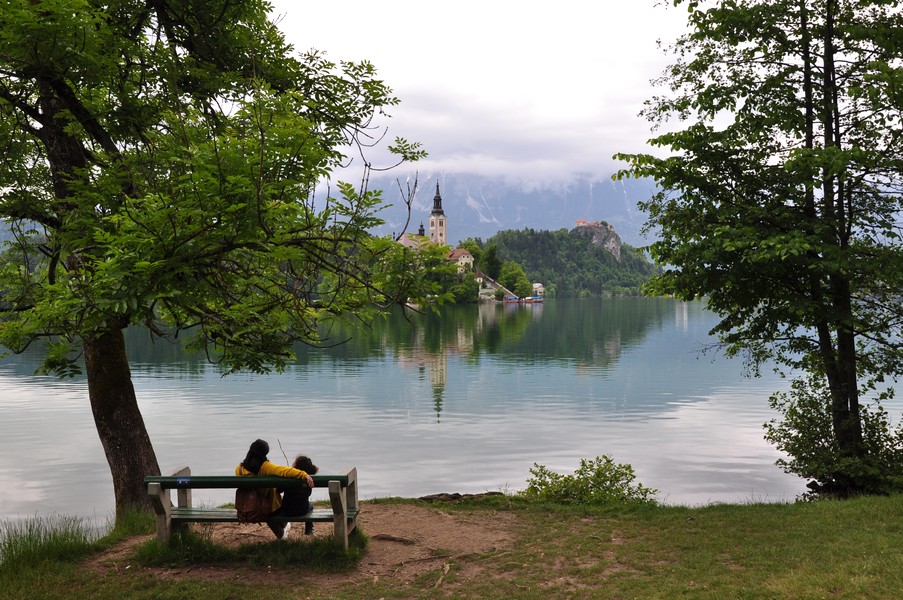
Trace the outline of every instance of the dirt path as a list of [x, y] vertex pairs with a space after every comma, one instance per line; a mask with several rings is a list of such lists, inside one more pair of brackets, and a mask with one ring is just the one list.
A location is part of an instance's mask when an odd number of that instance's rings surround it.
[[[387, 578], [409, 581], [425, 573], [436, 572], [441, 575], [443, 567], [450, 561], [456, 562], [457, 579], [466, 580], [482, 572], [477, 555], [505, 551], [513, 545], [518, 527], [516, 517], [510, 513], [494, 513], [468, 514], [446, 511], [443, 506], [421, 506], [405, 504], [363, 503], [359, 525], [369, 538], [366, 553], [355, 570], [339, 574], [307, 573], [302, 569], [291, 572], [234, 567], [148, 568], [131, 565], [132, 548], [152, 536], [132, 538], [92, 559], [87, 566], [103, 573], [137, 571], [153, 571], [156, 577], [163, 579], [189, 578], [194, 579], [256, 581], [295, 583], [305, 582], [320, 586], [333, 586], [345, 583]], [[204, 529], [218, 545], [235, 546], [249, 542], [278, 543], [265, 524], [206, 524]], [[287, 536], [291, 540], [303, 538], [303, 527], [296, 525]], [[331, 531], [329, 524], [317, 524], [315, 535], [328, 535]]]

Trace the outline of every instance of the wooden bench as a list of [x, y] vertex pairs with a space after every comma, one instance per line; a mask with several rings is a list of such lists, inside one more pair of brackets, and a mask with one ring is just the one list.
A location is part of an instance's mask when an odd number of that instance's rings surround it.
[[[303, 486], [305, 480], [272, 476], [192, 476], [189, 467], [184, 467], [169, 476], [149, 476], [144, 479], [156, 516], [158, 541], [165, 544], [170, 541], [173, 530], [191, 522], [239, 522], [235, 508], [201, 508], [192, 506], [192, 489], [278, 488], [291, 489]], [[319, 489], [328, 489], [331, 508], [316, 508], [305, 516], [289, 517], [273, 517], [273, 522], [333, 522], [335, 539], [348, 549], [348, 537], [356, 528], [359, 511], [356, 468], [352, 468], [345, 475], [312, 475], [315, 484], [314, 493]], [[170, 490], [177, 490], [177, 504], [173, 506], [170, 496]]]

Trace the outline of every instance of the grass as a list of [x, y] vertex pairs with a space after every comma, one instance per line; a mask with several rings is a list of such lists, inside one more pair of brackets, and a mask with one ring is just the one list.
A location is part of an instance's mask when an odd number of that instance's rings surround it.
[[[173, 598], [206, 600], [249, 596], [351, 599], [356, 598], [582, 598], [755, 598], [831, 599], [898, 598], [903, 587], [903, 495], [791, 504], [714, 505], [700, 508], [657, 506], [567, 507], [500, 496], [443, 506], [449, 512], [480, 513], [511, 512], [519, 523], [514, 547], [482, 555], [445, 557], [440, 568], [408, 583], [387, 578], [375, 580], [365, 576], [341, 589], [309, 587], [301, 576], [290, 584], [267, 580], [255, 585], [224, 579], [209, 582], [189, 575], [176, 580], [158, 579], [148, 565], [162, 565], [188, 573], [195, 564], [212, 564], [228, 569], [333, 571], [347, 569], [362, 557], [365, 538], [347, 555], [328, 542], [320, 546], [309, 541], [266, 544], [232, 550], [220, 548], [199, 536], [183, 536], [170, 549], [159, 550], [153, 542], [137, 547], [132, 570], [102, 574], [80, 567], [82, 561], [128, 531], [153, 528], [140, 520], [101, 540], [91, 542], [77, 524], [65, 519], [30, 524], [4, 536], [0, 583], [4, 598]], [[380, 501], [402, 504], [409, 501], [393, 499]], [[476, 566], [480, 576], [469, 576]]]
[[271, 569], [285, 569], [300, 565], [323, 572], [337, 572], [353, 568], [363, 556], [367, 541], [366, 535], [354, 534], [349, 538], [350, 546], [348, 552], [338, 547], [331, 538], [317, 538], [300, 542], [242, 545], [237, 548], [229, 548], [217, 545], [205, 536], [191, 531], [182, 531], [174, 534], [169, 546], [161, 547], [154, 538], [136, 548], [135, 558], [138, 563], [145, 566], [169, 566], [188, 567], [202, 565], [241, 565]]
[[36, 565], [69, 561], [81, 558], [89, 554], [91, 537], [89, 529], [83, 521], [69, 517], [41, 517], [23, 520], [10, 520], [0, 523], [0, 572], [19, 570]]

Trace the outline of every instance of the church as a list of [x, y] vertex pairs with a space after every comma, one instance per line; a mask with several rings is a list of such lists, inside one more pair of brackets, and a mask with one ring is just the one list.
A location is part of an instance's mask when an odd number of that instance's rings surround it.
[[[398, 241], [403, 245], [417, 250], [425, 243], [442, 246], [448, 246], [447, 221], [442, 205], [442, 199], [437, 181], [435, 195], [433, 199], [433, 205], [429, 219], [429, 231], [428, 238], [422, 221], [417, 234], [405, 233]], [[459, 248], [449, 251], [448, 256], [449, 260], [457, 263], [459, 272], [473, 270], [474, 256], [466, 249]]]

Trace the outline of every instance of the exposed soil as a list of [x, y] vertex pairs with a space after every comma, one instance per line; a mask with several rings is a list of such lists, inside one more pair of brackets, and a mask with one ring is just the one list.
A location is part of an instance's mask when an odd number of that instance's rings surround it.
[[[450, 562], [455, 561], [456, 580], [461, 582], [480, 575], [480, 555], [504, 552], [513, 546], [518, 526], [516, 516], [506, 511], [476, 514], [445, 510], [442, 504], [431, 506], [364, 502], [361, 506], [359, 525], [369, 538], [365, 554], [354, 570], [336, 574], [309, 572], [302, 568], [293, 571], [230, 566], [226, 567], [152, 568], [136, 566], [132, 560], [134, 547], [153, 536], [143, 536], [132, 538], [91, 559], [87, 566], [102, 573], [153, 572], [156, 577], [163, 579], [189, 578], [194, 579], [305, 583], [323, 587], [390, 578], [407, 582], [432, 571], [440, 585]], [[247, 543], [280, 543], [265, 524], [216, 523], [196, 526], [216, 543], [233, 547]], [[295, 523], [287, 537], [290, 541], [303, 539], [303, 524]], [[333, 528], [329, 524], [317, 523], [314, 536], [329, 536]], [[455, 500], [454, 496], [439, 495], [438, 500]]]

